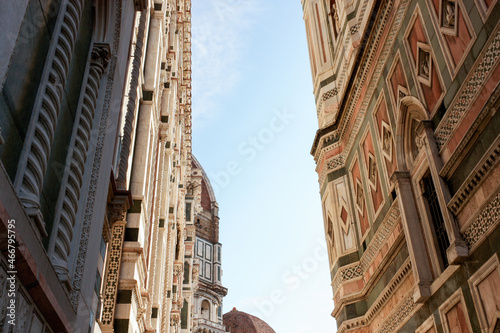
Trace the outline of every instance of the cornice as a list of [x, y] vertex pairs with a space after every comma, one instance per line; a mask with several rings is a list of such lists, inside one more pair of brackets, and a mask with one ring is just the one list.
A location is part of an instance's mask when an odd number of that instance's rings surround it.
[[366, 271], [371, 265], [381, 249], [388, 239], [388, 237], [392, 232], [400, 220], [400, 212], [398, 200], [395, 200], [368, 246], [358, 263], [353, 264], [346, 266], [344, 266], [337, 271], [332, 281], [332, 286], [333, 294], [336, 295], [341, 285], [346, 282], [357, 277], [364, 276]]
[[483, 86], [486, 82], [493, 74], [494, 70], [500, 62], [500, 22], [496, 27], [490, 38], [485, 44], [481, 53], [463, 84], [462, 83], [460, 91], [455, 96], [442, 119], [435, 132], [436, 143], [440, 152], [445, 148], [462, 122], [468, 111], [481, 92]]
[[500, 160], [500, 136], [499, 134], [494, 142], [483, 156], [474, 169], [463, 183], [456, 193], [452, 198], [448, 204], [448, 208], [452, 211], [453, 214], [458, 215], [477, 190], [488, 177], [492, 170], [494, 170]]
[[[388, 58], [392, 50], [410, 2], [409, 0], [401, 0], [393, 16], [393, 20], [391, 22], [391, 15], [396, 7], [397, 3], [393, 1], [388, 1], [383, 4], [380, 10], [380, 20], [376, 22], [377, 26], [372, 29], [376, 32], [371, 40], [367, 42], [371, 44], [367, 49], [372, 51], [363, 58], [363, 69], [357, 79], [357, 83], [353, 91], [353, 95], [350, 100], [346, 102], [344, 118], [340, 120], [339, 130], [341, 131], [340, 140], [346, 140], [345, 149], [346, 156], [350, 153], [361, 126], [362, 122], [379, 81], [382, 77], [383, 72]], [[382, 36], [389, 21], [391, 24], [390, 30], [385, 38], [382, 50], [376, 60], [375, 55], [380, 46]], [[353, 113], [355, 108], [361, 101], [361, 105], [356, 118], [352, 120]], [[360, 88], [369, 82], [366, 90], [361, 95], [362, 89]], [[348, 134], [347, 130], [352, 125], [352, 129]], [[371, 73], [371, 76], [368, 82], [368, 77]], [[374, 69], [372, 74], [370, 69]]]
[[[344, 321], [338, 329], [337, 333], [344, 333], [351, 330], [368, 326], [392, 297], [397, 290], [412, 272], [411, 260], [408, 258], [396, 273], [386, 287], [368, 310], [363, 316], [350, 320]], [[385, 320], [389, 322], [394, 315]], [[405, 303], [401, 303], [401, 307], [405, 305]], [[411, 292], [410, 295], [414, 295]]]

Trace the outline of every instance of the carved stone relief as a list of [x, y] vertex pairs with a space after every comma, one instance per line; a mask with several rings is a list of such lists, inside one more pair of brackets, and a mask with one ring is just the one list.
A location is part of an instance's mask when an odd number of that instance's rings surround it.
[[418, 80], [422, 83], [428, 85], [426, 86], [431, 86], [432, 76], [432, 58], [430, 48], [427, 44], [418, 42], [417, 45], [417, 70]]

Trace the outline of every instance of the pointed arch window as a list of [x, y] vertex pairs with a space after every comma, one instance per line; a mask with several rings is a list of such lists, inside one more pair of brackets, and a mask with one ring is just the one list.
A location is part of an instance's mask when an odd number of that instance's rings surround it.
[[406, 111], [406, 116], [404, 135], [404, 156], [405, 154], [408, 169], [413, 176], [413, 190], [417, 199], [417, 204], [424, 232], [424, 236], [431, 255], [431, 261], [435, 276], [439, 275], [448, 265], [447, 252], [450, 242], [446, 231], [446, 227], [434, 181], [429, 169], [429, 161], [425, 161], [425, 154], [420, 155], [423, 150], [423, 143], [420, 131], [421, 124], [427, 117], [427, 113], [414, 105], [412, 105], [402, 111]]
[[419, 223], [423, 230], [423, 236], [425, 241], [434, 278], [438, 276], [449, 266], [468, 256], [468, 249], [460, 234], [458, 226], [447, 206], [450, 198], [449, 190], [445, 182], [439, 175], [439, 171], [442, 167], [443, 163], [437, 152], [432, 121], [428, 120], [429, 114], [418, 100], [411, 96], [402, 98], [399, 119], [398, 130], [397, 157], [399, 170], [407, 172], [411, 183], [411, 191], [415, 201], [418, 217], [415, 223]]

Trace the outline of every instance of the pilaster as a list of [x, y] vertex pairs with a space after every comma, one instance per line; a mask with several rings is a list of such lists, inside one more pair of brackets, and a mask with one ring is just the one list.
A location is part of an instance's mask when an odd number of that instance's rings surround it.
[[428, 255], [422, 230], [420, 224], [419, 216], [413, 194], [410, 176], [408, 172], [399, 171], [395, 171], [390, 179], [395, 185], [400, 207], [402, 223], [406, 241], [412, 263], [413, 271], [416, 284], [416, 289], [414, 295], [415, 302], [423, 302], [431, 296], [430, 286], [432, 282], [431, 269], [428, 259]]
[[100, 326], [102, 332], [115, 332], [113, 328], [117, 294], [123, 246], [124, 237], [127, 221], [126, 223], [127, 198], [120, 196], [116, 196], [108, 206], [108, 220], [111, 226], [111, 236], [110, 247], [106, 270], [105, 287], [103, 294], [103, 303]]

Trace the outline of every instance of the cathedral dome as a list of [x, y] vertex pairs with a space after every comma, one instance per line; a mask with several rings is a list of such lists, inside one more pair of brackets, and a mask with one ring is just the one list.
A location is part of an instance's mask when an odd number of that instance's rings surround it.
[[223, 315], [223, 323], [226, 327], [227, 331], [233, 333], [276, 333], [269, 325], [260, 319], [247, 313], [236, 310], [234, 307], [233, 310]]

